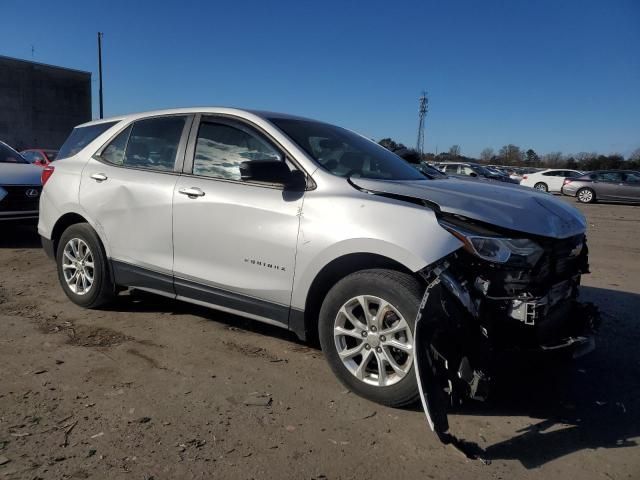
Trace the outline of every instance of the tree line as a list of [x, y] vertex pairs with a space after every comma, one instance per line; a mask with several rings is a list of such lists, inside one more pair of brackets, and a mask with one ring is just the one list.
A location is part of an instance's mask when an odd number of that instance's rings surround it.
[[[582, 152], [575, 154], [564, 154], [560, 152], [553, 152], [541, 155], [531, 148], [525, 150], [516, 145], [510, 144], [502, 147], [496, 152], [493, 148], [486, 148], [481, 151], [479, 158], [463, 155], [461, 147], [457, 145], [450, 146], [449, 150], [438, 154], [426, 153], [422, 155], [422, 160], [428, 162], [459, 161], [474, 162], [495, 165], [500, 165], [535, 168], [558, 168], [575, 169], [587, 171], [593, 170], [620, 169], [640, 170], [640, 147], [630, 154], [627, 158], [620, 154], [616, 153], [605, 155], [594, 152]], [[390, 138], [384, 138], [377, 143], [394, 152], [403, 152], [403, 157], [416, 159], [420, 158], [418, 152], [399, 143]]]

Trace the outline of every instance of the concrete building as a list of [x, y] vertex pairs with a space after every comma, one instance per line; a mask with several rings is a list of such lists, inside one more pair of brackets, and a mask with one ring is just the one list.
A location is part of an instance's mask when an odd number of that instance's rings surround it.
[[92, 73], [0, 56], [0, 139], [19, 150], [31, 147], [58, 149], [75, 126], [92, 119], [91, 79]]

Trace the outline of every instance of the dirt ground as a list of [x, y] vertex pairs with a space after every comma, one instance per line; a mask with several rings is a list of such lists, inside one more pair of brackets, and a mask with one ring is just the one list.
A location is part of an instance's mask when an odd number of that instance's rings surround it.
[[502, 380], [491, 402], [469, 406], [449, 418], [454, 433], [482, 447], [489, 462], [467, 459], [451, 447], [442, 446], [428, 429], [421, 409], [389, 409], [352, 395], [336, 381], [318, 349], [299, 342], [286, 331], [146, 294], [123, 295], [114, 307], [101, 311], [85, 311], [69, 302], [58, 284], [54, 264], [45, 257], [33, 227], [10, 228], [0, 224], [0, 478], [16, 479], [101, 478], [117, 479], [262, 478], [329, 479], [348, 478], [509, 479], [513, 478], [640, 479], [640, 326], [640, 206], [598, 204], [581, 207], [588, 219], [592, 274], [584, 277], [581, 296], [598, 304], [604, 317], [596, 352], [563, 368], [537, 363]]

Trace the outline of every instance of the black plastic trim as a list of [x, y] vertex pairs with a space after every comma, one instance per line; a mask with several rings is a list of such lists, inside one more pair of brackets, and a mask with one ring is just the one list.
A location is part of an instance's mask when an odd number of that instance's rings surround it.
[[224, 290], [177, 277], [174, 278], [175, 291], [177, 295], [186, 297], [203, 302], [223, 307], [237, 311], [269, 319], [288, 329], [289, 307], [282, 305], [269, 302], [244, 295]]
[[305, 319], [305, 314], [304, 310], [300, 310], [292, 307], [291, 310], [290, 308], [288, 327], [302, 342], [308, 339], [310, 335], [306, 328]]
[[[220, 307], [262, 318], [267, 320], [284, 328], [289, 328], [290, 307], [266, 301], [181, 278], [169, 274], [157, 272], [146, 268], [115, 260], [111, 260], [111, 264], [115, 282], [119, 286], [148, 289], [180, 296], [190, 299]], [[304, 312], [296, 311], [292, 325], [296, 328], [291, 328], [300, 338], [304, 338]]]
[[121, 286], [147, 288], [168, 293], [175, 294], [173, 283], [173, 276], [168, 274], [162, 273], [116, 260], [111, 260], [112, 269], [115, 283]]
[[41, 235], [41, 239], [42, 247], [44, 251], [48, 258], [54, 260], [55, 258], [54, 244], [52, 240], [47, 238]]

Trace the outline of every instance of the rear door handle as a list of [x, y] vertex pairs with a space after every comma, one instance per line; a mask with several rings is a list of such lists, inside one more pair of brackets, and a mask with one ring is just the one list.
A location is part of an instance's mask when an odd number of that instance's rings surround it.
[[101, 173], [95, 173], [91, 175], [91, 178], [99, 182], [101, 182], [107, 180], [108, 177], [105, 174]]
[[191, 187], [187, 188], [182, 188], [177, 191], [181, 194], [186, 195], [191, 198], [204, 196], [206, 194], [200, 188], [194, 187]]

